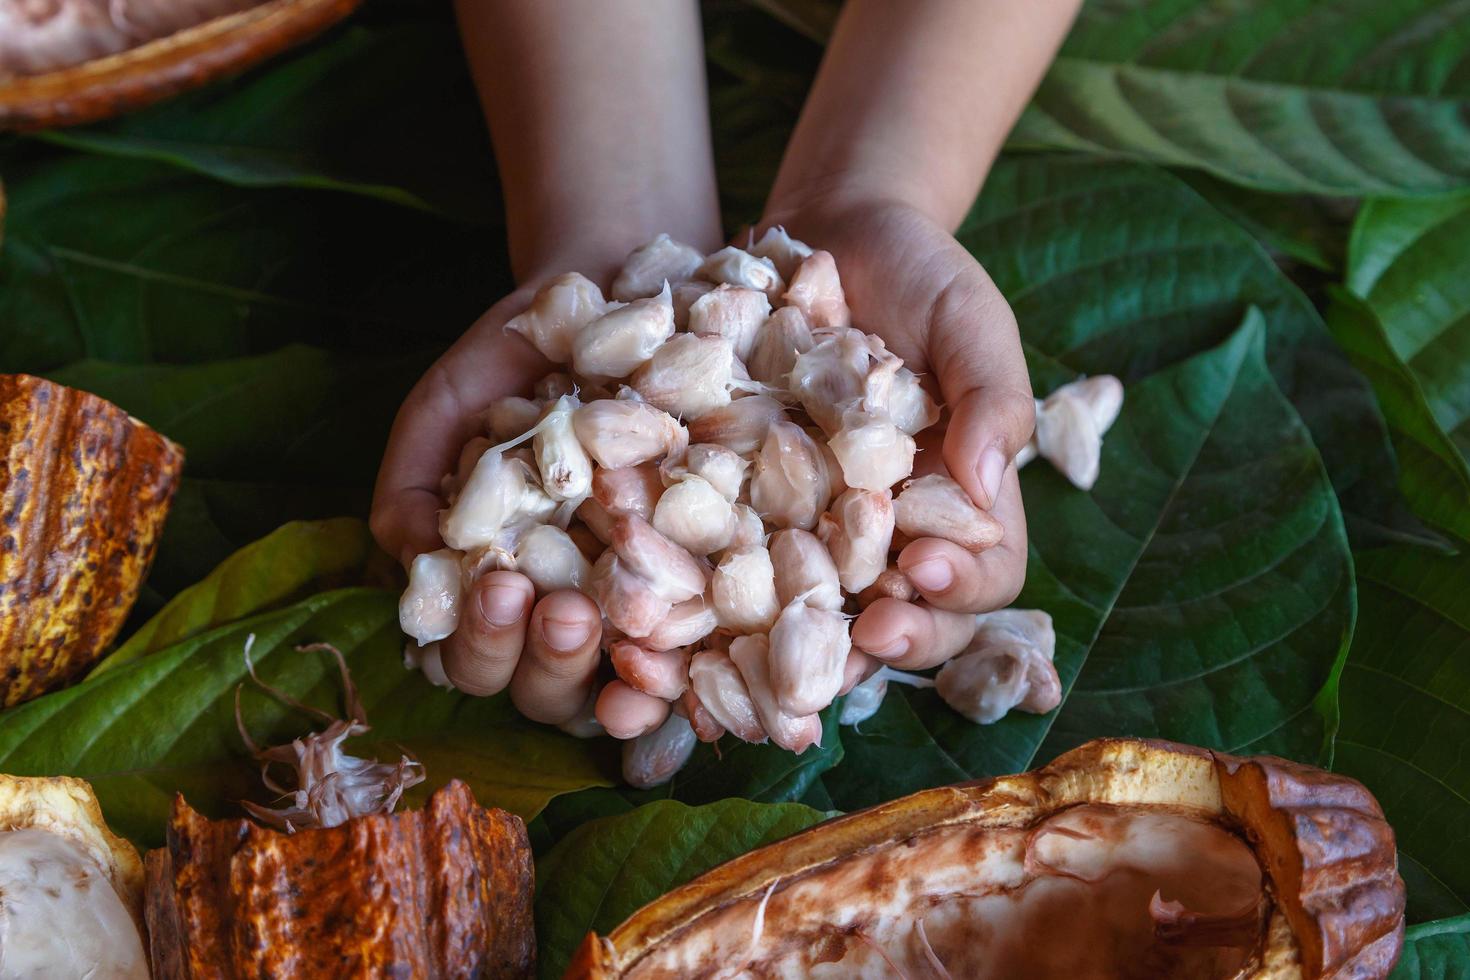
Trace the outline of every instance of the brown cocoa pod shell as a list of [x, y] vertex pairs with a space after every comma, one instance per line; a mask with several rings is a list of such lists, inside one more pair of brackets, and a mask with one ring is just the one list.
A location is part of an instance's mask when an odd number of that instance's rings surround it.
[[[643, 907], [605, 937], [590, 932], [577, 952], [565, 977], [604, 979], [670, 975], [648, 957], [666, 944], [683, 943], [680, 974], [691, 977], [740, 964], [702, 962], [696, 952], [719, 945], [698, 933], [745, 920], [729, 915], [732, 909], [759, 907], [762, 950], [799, 951], [811, 965], [841, 961], [854, 936], [834, 927], [817, 935], [784, 933], [779, 896], [787, 886], [856, 861], [875, 869], [871, 877], [851, 877], [865, 888], [827, 891], [834, 912], [871, 899], [877, 909], [897, 889], [920, 895], [925, 882], [910, 876], [894, 880], [877, 873], [886, 858], [904, 854], [905, 869], [925, 868], [913, 858], [944, 833], [959, 830], [1025, 830], [1074, 806], [1093, 805], [1186, 813], [1229, 831], [1249, 846], [1261, 868], [1264, 905], [1246, 965], [1234, 976], [1254, 980], [1387, 978], [1402, 948], [1405, 899], [1392, 832], [1371, 793], [1350, 778], [1273, 757], [1238, 757], [1169, 742], [1099, 738], [1032, 772], [928, 790], [830, 821], [727, 862]], [[754, 951], [756, 942], [744, 930], [738, 940]], [[764, 975], [760, 959], [751, 961], [751, 975]], [[1061, 943], [1068, 927], [1059, 923], [1054, 934]]]
[[362, 0], [266, 0], [242, 10], [214, 18], [111, 55], [38, 74], [0, 78], [0, 129], [28, 130], [88, 123], [138, 108], [242, 70], [318, 34], [353, 11]]
[[467, 785], [455, 780], [434, 793], [423, 810], [359, 817], [339, 826], [284, 834], [243, 819], [209, 821], [176, 797], [164, 847], [147, 854], [147, 917], [154, 980], [335, 977], [520, 978], [534, 974], [533, 865], [525, 824], [515, 815], [477, 805]]
[[122, 626], [150, 565], [183, 466], [183, 452], [177, 445], [102, 398], [27, 375], [0, 375], [0, 704], [11, 706], [72, 682], [96, 662]]

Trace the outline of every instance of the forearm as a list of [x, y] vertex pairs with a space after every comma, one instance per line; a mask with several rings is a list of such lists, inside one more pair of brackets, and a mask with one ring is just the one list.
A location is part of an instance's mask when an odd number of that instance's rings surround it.
[[1080, 4], [1080, 0], [925, 0], [919, 3], [896, 3], [891, 0], [848, 0], [782, 163], [767, 209], [768, 217], [795, 212], [814, 201], [885, 201], [913, 206], [951, 230], [962, 220], [1007, 135], [1054, 56]]
[[455, 0], [465, 46], [493, 139], [504, 193], [511, 258], [517, 280], [573, 268], [593, 276], [607, 275], [630, 249], [663, 231], [701, 248], [715, 249], [722, 239], [714, 174], [698, 8], [694, 0], [601, 0], [577, 4], [574, 13], [565, 4], [506, 0]]

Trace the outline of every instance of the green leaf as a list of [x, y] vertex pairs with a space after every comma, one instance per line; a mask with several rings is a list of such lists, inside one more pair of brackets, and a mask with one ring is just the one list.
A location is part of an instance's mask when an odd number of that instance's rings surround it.
[[1317, 762], [1328, 758], [1337, 721], [1335, 677], [1354, 624], [1353, 566], [1337, 504], [1310, 435], [1275, 386], [1262, 358], [1263, 318], [1255, 312], [1226, 344], [1129, 386], [1122, 414], [1105, 441], [1101, 475], [1091, 494], [1079, 492], [1043, 463], [1023, 472], [1031, 546], [1027, 583], [1016, 605], [1050, 612], [1057, 634], [1055, 659], [1065, 692], [1061, 709], [1044, 716], [1013, 713], [994, 725], [977, 727], [946, 707], [931, 690], [891, 693], [880, 711], [856, 730], [843, 730], [845, 761], [822, 779], [837, 805], [847, 811], [931, 785], [1024, 770], [1088, 739], [1105, 735], [1161, 737], [1230, 751], [1269, 752]]
[[1348, 286], [1378, 314], [1394, 353], [1409, 366], [1423, 389], [1431, 411], [1464, 454], [1470, 454], [1470, 283], [1464, 273], [1470, 261], [1470, 194], [1420, 201], [1369, 201], [1355, 223], [1349, 249]]
[[295, 344], [262, 356], [187, 365], [128, 365], [85, 360], [51, 373], [52, 380], [104, 396], [184, 446], [186, 457], [183, 485], [162, 538], [151, 588], [163, 598], [198, 579], [233, 552], [288, 520], [350, 514], [365, 516], [375, 473], [396, 407], [428, 362], [428, 356], [339, 354]]
[[1409, 887], [1409, 916], [1415, 921], [1470, 911], [1470, 761], [1464, 749], [1470, 742], [1470, 552], [1451, 557], [1430, 555], [1418, 549], [1396, 548], [1357, 554], [1360, 614], [1354, 643], [1341, 680], [1342, 726], [1337, 740], [1336, 767], [1363, 781], [1378, 799], [1397, 834], [1401, 871]]
[[1390, 426], [1401, 467], [1399, 486], [1417, 514], [1439, 527], [1456, 534], [1462, 541], [1470, 542], [1470, 469], [1459, 449], [1441, 429], [1412, 370], [1394, 353], [1380, 320], [1365, 303], [1342, 290], [1333, 289], [1326, 319], [1338, 342], [1373, 385]]
[[[1456, 0], [1207, 0], [1089, 0], [1009, 140], [1010, 148], [1076, 150], [1204, 170], [1230, 182], [1265, 190], [1343, 195], [1430, 193], [1462, 187], [1470, 177], [1470, 75], [1460, 69], [1470, 38], [1470, 22]], [[839, 3], [820, 0], [754, 0], [789, 24], [819, 39], [829, 35]]]
[[262, 355], [292, 342], [342, 350], [396, 353], [448, 344], [507, 290], [511, 279], [500, 232], [450, 224], [425, 213], [347, 195], [285, 189], [269, 191], [236, 188], [162, 163], [73, 154], [25, 146], [0, 156], [10, 207], [0, 259], [0, 370], [46, 374], [84, 358], [131, 364], [154, 362], [179, 364]]
[[339, 518], [325, 521], [288, 523], [230, 556], [201, 581], [183, 590], [114, 652], [93, 669], [92, 676], [109, 671], [216, 626], [223, 625], [303, 597], [308, 590], [319, 591], [328, 587], [359, 584], [375, 549], [366, 525], [356, 518]]
[[1369, 384], [1335, 344], [1320, 315], [1244, 230], [1222, 216], [1173, 175], [1147, 167], [1057, 156], [1003, 158], [958, 236], [983, 264], [1014, 307], [1024, 341], [1073, 373], [1113, 373], [1128, 383], [1220, 343], [1237, 326], [1249, 306], [1259, 307], [1266, 320], [1266, 355], [1276, 382], [1301, 414], [1323, 456], [1356, 546], [1396, 542], [1438, 544], [1403, 505], [1386, 425]]
[[560, 978], [571, 957], [590, 929], [605, 935], [637, 909], [718, 864], [816, 824], [824, 818], [820, 812], [796, 804], [762, 805], [734, 799], [695, 808], [669, 801], [652, 803], [630, 812], [585, 824], [560, 841], [537, 865], [536, 917], [541, 977]]
[[155, 160], [241, 186], [327, 189], [363, 195], [395, 204], [434, 210], [457, 221], [500, 224], [492, 153], [452, 18], [402, 10], [349, 25], [246, 74], [98, 125], [43, 133], [41, 138], [58, 145], [124, 158]]
[[334, 711], [340, 710], [342, 690], [334, 660], [321, 652], [295, 650], [300, 643], [328, 641], [344, 652], [373, 729], [356, 751], [389, 759], [405, 747], [425, 762], [429, 780], [410, 795], [410, 806], [453, 777], [466, 778], [483, 804], [502, 806], [530, 819], [556, 794], [610, 782], [586, 743], [521, 719], [504, 696], [482, 699], [434, 688], [417, 672], [403, 668], [395, 594], [367, 588], [321, 593], [289, 607], [201, 633], [129, 664], [0, 714], [0, 771], [25, 775], [70, 774], [92, 782], [111, 827], [146, 846], [160, 843], [173, 793], [182, 791], [190, 803], [210, 816], [239, 815], [231, 802], [242, 798], [267, 799], [235, 724], [235, 690], [240, 687], [245, 725], [261, 744], [280, 744], [320, 724], [255, 688], [247, 678], [243, 652], [247, 635], [256, 635], [252, 656], [262, 680], [294, 698]]
[[1406, 932], [1403, 952], [1390, 980], [1467, 980], [1470, 976], [1470, 915], [1412, 926]]
[[1218, 210], [1252, 234], [1279, 263], [1297, 262], [1323, 272], [1337, 273], [1344, 265], [1344, 239], [1355, 208], [1353, 202], [1300, 195], [1264, 192], [1231, 184], [1203, 172], [1186, 170], [1178, 174], [1196, 192]]

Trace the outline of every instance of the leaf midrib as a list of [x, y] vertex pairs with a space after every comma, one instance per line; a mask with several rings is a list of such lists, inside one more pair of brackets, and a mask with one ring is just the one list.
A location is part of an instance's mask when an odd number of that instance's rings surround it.
[[1218, 402], [1208, 425], [1201, 430], [1202, 436], [1193, 449], [1188, 462], [1170, 488], [1153, 522], [1128, 565], [1124, 574], [1120, 576], [1115, 590], [1101, 609], [1097, 624], [1083, 647], [1082, 660], [1063, 694], [1061, 707], [1047, 715], [1039, 736], [1032, 745], [1023, 768], [1028, 769], [1032, 767], [1039, 752], [1047, 740], [1057, 720], [1065, 710], [1068, 702], [1100, 635], [1133, 573], [1159, 531], [1181, 488], [1192, 472], [1204, 447], [1217, 427], [1225, 406], [1229, 402], [1251, 353], [1248, 349], [1237, 358], [1231, 374], [1229, 386]]

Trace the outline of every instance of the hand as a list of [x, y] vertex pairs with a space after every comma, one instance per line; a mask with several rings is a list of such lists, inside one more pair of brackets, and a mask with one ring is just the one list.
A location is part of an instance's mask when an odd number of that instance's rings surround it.
[[[496, 398], [525, 393], [553, 367], [520, 336], [503, 330], [505, 322], [528, 306], [537, 284], [534, 280], [492, 307], [430, 368], [405, 399], [392, 428], [375, 489], [369, 525], [380, 545], [407, 566], [416, 555], [443, 547], [438, 531], [441, 476], [453, 470], [464, 443], [479, 433], [477, 418]], [[518, 572], [496, 571], [479, 577], [463, 600], [459, 629], [442, 643], [442, 659], [448, 677], [469, 694], [488, 695], [509, 687], [512, 702], [527, 717], [552, 724], [567, 721], [582, 707], [591, 690], [599, 660], [601, 617], [594, 601], [575, 591], [554, 592], [535, 602], [533, 584]]]
[[1034, 427], [1034, 402], [1013, 312], [986, 273], [946, 229], [907, 204], [861, 202], [845, 205], [807, 205], [795, 213], [770, 215], [762, 225], [782, 224], [796, 237], [835, 254], [855, 326], [882, 337], [890, 349], [930, 383], [946, 410], [939, 425], [920, 434], [916, 474], [946, 469], [976, 503], [1004, 523], [1005, 536], [998, 546], [976, 555], [950, 542], [932, 538], [911, 541], [899, 555], [898, 564], [925, 601], [913, 603], [881, 598], [863, 611], [853, 626], [854, 647], [896, 666], [917, 669], [942, 663], [963, 649], [973, 632], [973, 613], [1000, 608], [1015, 600], [1024, 580], [1027, 553], [1026, 526], [1014, 456], [1030, 437]]

